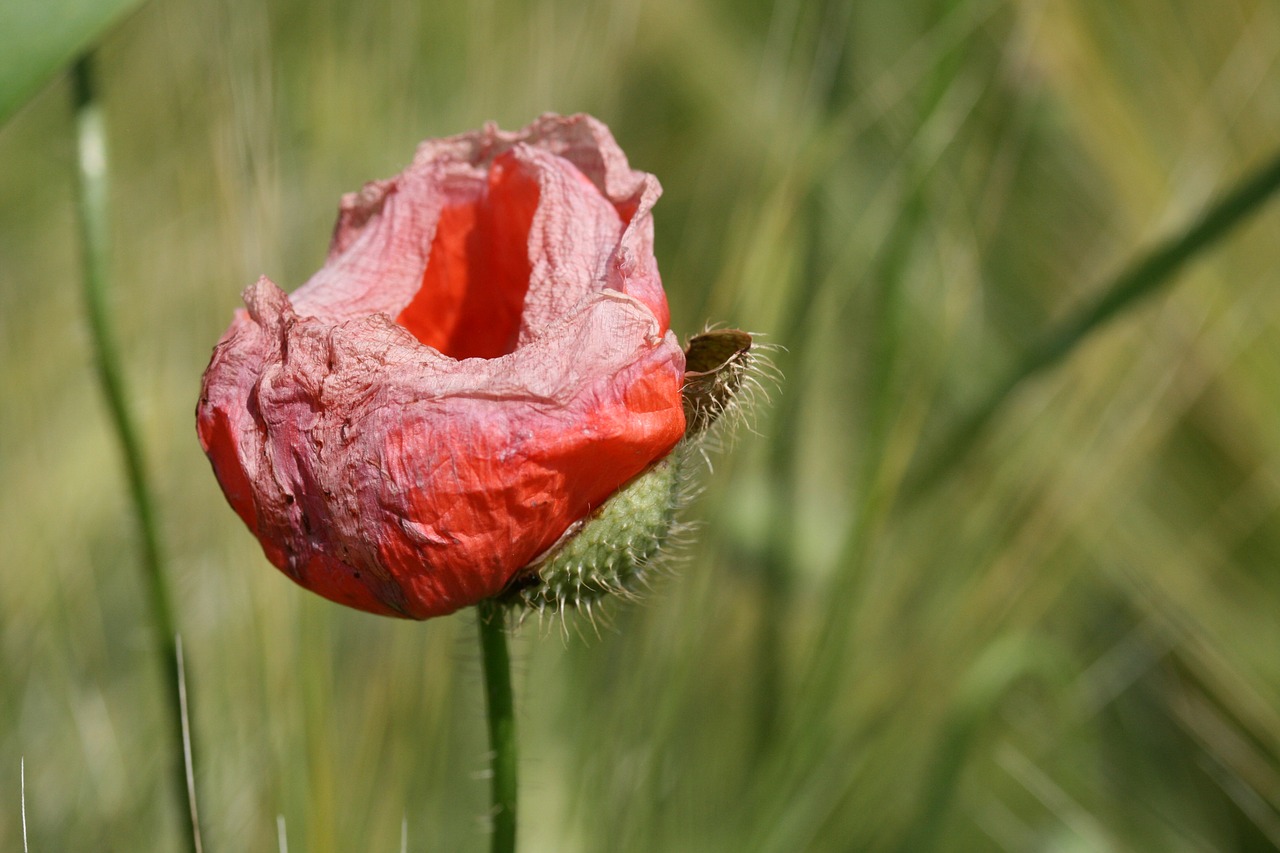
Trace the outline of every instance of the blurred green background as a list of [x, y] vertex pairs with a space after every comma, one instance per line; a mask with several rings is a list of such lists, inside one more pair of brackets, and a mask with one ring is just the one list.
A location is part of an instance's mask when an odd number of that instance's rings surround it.
[[[1280, 209], [1267, 208], [1189, 266], [1167, 290], [1078, 344], [1060, 367], [1022, 386], [935, 489], [909, 500], [901, 490], [911, 465], [1060, 319], [1280, 145], [1280, 7], [1271, 0], [1072, 2], [1068, 0], [908, 0], [892, 3], [708, 0], [410, 2], [406, 0], [151, 0], [106, 34], [97, 55], [111, 156], [112, 304], [155, 488], [190, 677], [205, 850], [276, 850], [281, 816], [291, 851], [398, 851], [482, 851], [487, 747], [473, 613], [413, 625], [347, 611], [302, 591], [273, 569], [223, 500], [193, 433], [199, 377], [245, 286], [263, 272], [290, 290], [321, 264], [340, 193], [400, 170], [420, 139], [497, 122], [518, 128], [543, 111], [590, 111], [610, 125], [635, 167], [658, 174], [667, 192], [656, 210], [659, 261], [682, 336], [713, 320], [766, 333], [786, 381], [716, 467], [690, 516], [704, 522], [695, 543], [646, 603], [618, 608], [601, 636], [528, 624], [515, 640], [524, 851], [1253, 851], [1280, 847]], [[80, 298], [70, 87], [64, 76], [45, 87], [0, 132], [0, 849], [21, 850], [18, 762], [24, 756], [31, 850], [176, 850], [180, 823], [168, 785], [169, 740], [122, 467], [97, 385]]]

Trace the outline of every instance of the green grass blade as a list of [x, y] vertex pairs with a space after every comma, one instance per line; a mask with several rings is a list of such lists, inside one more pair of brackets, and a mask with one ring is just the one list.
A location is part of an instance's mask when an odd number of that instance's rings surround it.
[[0, 4], [0, 126], [55, 74], [92, 46], [107, 29], [140, 4], [141, 0], [44, 0], [37, 2], [14, 1]]
[[964, 459], [995, 415], [1020, 385], [1057, 364], [1094, 333], [1128, 309], [1172, 283], [1183, 266], [1211, 246], [1265, 203], [1280, 187], [1280, 152], [1264, 165], [1247, 176], [1183, 232], [1163, 242], [1116, 277], [1095, 300], [1058, 325], [1048, 329], [1004, 378], [993, 386], [984, 398], [935, 445], [937, 449], [918, 466], [903, 490], [903, 498], [909, 502], [927, 493]]

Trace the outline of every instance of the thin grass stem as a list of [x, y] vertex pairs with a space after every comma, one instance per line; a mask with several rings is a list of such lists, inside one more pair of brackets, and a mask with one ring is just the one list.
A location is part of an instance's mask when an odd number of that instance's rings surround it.
[[505, 616], [501, 605], [486, 600], [477, 607], [484, 674], [486, 702], [491, 751], [492, 853], [514, 853], [515, 848], [517, 813], [517, 745], [513, 694], [510, 675], [510, 660], [505, 629]]
[[28, 853], [28, 844], [27, 825], [25, 803], [25, 756], [20, 757], [20, 805], [23, 847], [24, 853]]
[[185, 690], [171, 662], [177, 658], [176, 636], [152, 496], [138, 431], [128, 401], [119, 350], [114, 337], [108, 304], [110, 239], [108, 227], [108, 163], [103, 115], [96, 91], [91, 57], [87, 54], [75, 63], [72, 76], [77, 148], [76, 197], [83, 257], [83, 295], [97, 372], [124, 464], [131, 503], [140, 538], [143, 575], [151, 627], [167, 695], [173, 774], [170, 785], [187, 832], [183, 833], [192, 852], [199, 853], [198, 835], [188, 798], [181, 691]]
[[194, 762], [192, 753], [186, 685], [186, 675], [181, 635], [174, 635], [180, 717], [182, 726], [183, 754], [188, 807], [193, 833], [193, 843], [196, 853], [203, 852], [197, 801], [194, 768]]

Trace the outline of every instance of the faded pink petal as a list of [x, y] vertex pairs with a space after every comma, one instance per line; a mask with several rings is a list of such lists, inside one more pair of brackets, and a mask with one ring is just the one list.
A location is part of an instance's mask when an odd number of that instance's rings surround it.
[[373, 612], [421, 618], [447, 613], [498, 593], [516, 573], [624, 484], [669, 452], [685, 431], [680, 392], [685, 361], [673, 334], [652, 248], [651, 208], [661, 191], [655, 178], [632, 170], [605, 127], [590, 117], [545, 116], [516, 134], [494, 128], [423, 144], [406, 172], [345, 197], [325, 267], [289, 297], [264, 277], [245, 293], [246, 304], [214, 351], [197, 413], [199, 436], [230, 503], [258, 538], [270, 560], [302, 585], [341, 603]]

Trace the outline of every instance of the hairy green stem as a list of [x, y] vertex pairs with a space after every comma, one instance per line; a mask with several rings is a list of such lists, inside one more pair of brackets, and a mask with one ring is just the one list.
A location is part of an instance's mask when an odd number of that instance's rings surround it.
[[477, 608], [484, 674], [486, 702], [491, 752], [491, 793], [493, 828], [491, 853], [513, 853], [515, 846], [517, 814], [517, 745], [513, 694], [510, 675], [510, 660], [505, 629], [505, 616], [502, 606], [491, 601], [480, 602]]
[[77, 147], [76, 196], [83, 257], [83, 295], [99, 379], [124, 464], [128, 489], [141, 543], [143, 573], [153, 639], [166, 687], [172, 772], [170, 786], [186, 829], [187, 846], [193, 851], [200, 850], [193, 791], [189, 800], [180, 697], [182, 687], [174, 663], [178, 658], [176, 636], [152, 496], [144, 463], [140, 438], [128, 402], [119, 353], [113, 333], [108, 304], [109, 279], [108, 168], [102, 110], [96, 96], [94, 75], [90, 57], [79, 58], [73, 69], [73, 89]]
[[1280, 151], [1270, 161], [1246, 176], [1183, 231], [1161, 243], [1121, 272], [1094, 300], [1056, 326], [1050, 327], [1024, 354], [1020, 360], [942, 440], [906, 484], [902, 496], [909, 501], [924, 495], [962, 460], [1009, 397], [1024, 382], [1054, 366], [1094, 332], [1142, 300], [1166, 287], [1187, 262], [1192, 260], [1252, 214], [1280, 188]]

